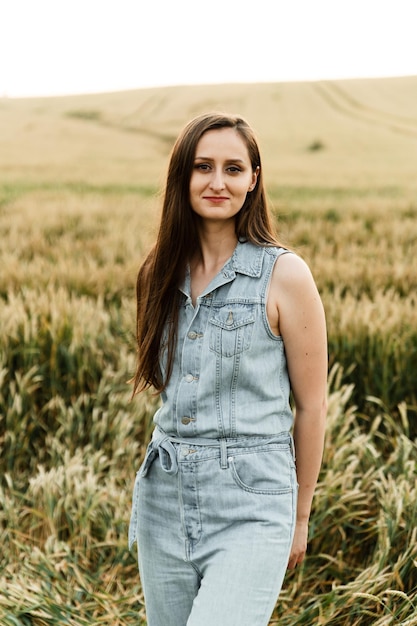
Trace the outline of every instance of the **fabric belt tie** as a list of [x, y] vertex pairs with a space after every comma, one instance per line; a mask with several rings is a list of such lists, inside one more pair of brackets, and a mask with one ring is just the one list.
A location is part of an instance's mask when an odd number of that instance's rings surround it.
[[289, 432], [281, 433], [277, 435], [253, 437], [244, 437], [233, 439], [222, 438], [218, 439], [202, 438], [198, 438], [183, 439], [164, 433], [158, 426], [154, 431], [152, 439], [148, 447], [141, 471], [141, 476], [146, 476], [154, 460], [159, 456], [159, 462], [163, 471], [170, 475], [177, 474], [178, 468], [177, 452], [174, 444], [184, 444], [189, 446], [196, 445], [212, 448], [216, 448], [220, 450], [220, 467], [225, 470], [228, 466], [227, 453], [229, 447], [238, 448], [246, 448], [275, 443], [283, 444], [288, 443], [294, 456], [294, 448], [292, 436]]
[[160, 439], [155, 438], [151, 442], [148, 448], [142, 469], [141, 475], [145, 477], [149, 469], [155, 458], [158, 456], [161, 467], [167, 474], [176, 474], [178, 471], [178, 462], [175, 448], [168, 435], [166, 435]]

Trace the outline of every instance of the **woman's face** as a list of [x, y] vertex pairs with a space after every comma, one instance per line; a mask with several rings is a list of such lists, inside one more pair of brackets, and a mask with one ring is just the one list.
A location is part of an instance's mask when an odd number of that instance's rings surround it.
[[223, 128], [208, 131], [202, 136], [197, 145], [190, 183], [190, 201], [193, 211], [203, 219], [211, 221], [225, 221], [233, 219], [243, 206], [247, 193], [255, 187], [259, 168], [253, 172], [248, 150], [244, 141], [236, 130], [232, 128]]

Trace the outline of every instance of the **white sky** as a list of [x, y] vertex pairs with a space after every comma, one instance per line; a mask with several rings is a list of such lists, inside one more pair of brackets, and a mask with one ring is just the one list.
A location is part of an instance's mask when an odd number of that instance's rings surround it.
[[108, 91], [165, 85], [236, 82], [257, 82], [407, 75], [417, 75], [417, 0], [72, 0], [71, 0], [0, 0], [0, 96], [20, 97]]

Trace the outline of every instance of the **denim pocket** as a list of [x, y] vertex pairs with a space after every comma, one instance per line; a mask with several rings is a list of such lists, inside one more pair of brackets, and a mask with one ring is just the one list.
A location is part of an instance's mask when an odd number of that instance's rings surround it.
[[255, 319], [254, 308], [252, 304], [230, 304], [217, 308], [209, 319], [210, 327], [210, 349], [222, 356], [230, 357], [249, 349], [251, 341]]
[[234, 481], [242, 490], [252, 493], [268, 495], [276, 495], [290, 493], [294, 488], [296, 480], [295, 477], [295, 468], [290, 449], [286, 447], [282, 447], [271, 450], [253, 451], [229, 456], [228, 461]]

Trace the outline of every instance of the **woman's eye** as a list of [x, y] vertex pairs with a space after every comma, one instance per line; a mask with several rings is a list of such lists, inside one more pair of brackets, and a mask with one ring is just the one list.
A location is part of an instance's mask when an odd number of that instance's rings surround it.
[[198, 170], [203, 171], [207, 171], [211, 168], [210, 167], [208, 164], [204, 163], [199, 163], [201, 164], [196, 164], [195, 167]]
[[239, 167], [235, 166], [230, 166], [228, 169], [229, 172], [232, 173], [236, 173], [241, 172], [241, 169]]

